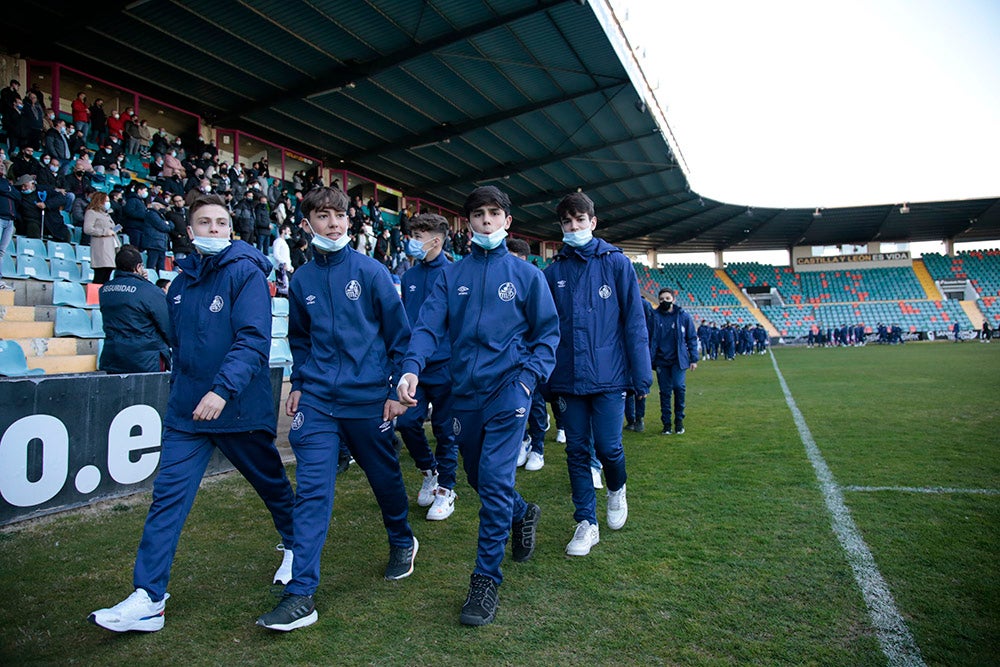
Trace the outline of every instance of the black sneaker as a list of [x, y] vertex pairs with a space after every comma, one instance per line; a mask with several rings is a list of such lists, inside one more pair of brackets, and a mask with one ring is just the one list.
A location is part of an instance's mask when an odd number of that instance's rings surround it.
[[492, 622], [495, 618], [499, 602], [496, 583], [488, 577], [475, 573], [471, 575], [468, 595], [461, 612], [460, 621], [462, 625], [477, 626], [487, 625]]
[[512, 527], [512, 557], [515, 562], [523, 562], [530, 559], [535, 549], [536, 535], [536, 529], [540, 516], [540, 507], [533, 503], [528, 503], [524, 518], [519, 522], [514, 523]]
[[672, 433], [671, 429], [668, 427], [666, 428], [665, 428], [661, 431], [661, 435], [671, 435]]
[[318, 617], [313, 601], [313, 596], [300, 595], [285, 593], [276, 607], [270, 612], [263, 615], [257, 619], [256, 624], [272, 630], [288, 632], [295, 629], [308, 626], [316, 622]]
[[685, 431], [684, 426], [683, 428], [683, 423], [679, 422], [675, 424], [675, 434], [679, 435], [684, 433]]
[[623, 429], [626, 431], [635, 431], [635, 423], [631, 422], [627, 422]]
[[635, 425], [633, 430], [638, 433], [642, 433], [645, 429], [644, 424], [644, 419], [638, 419]]
[[398, 580], [409, 576], [414, 571], [414, 563], [418, 548], [418, 542], [416, 537], [413, 537], [413, 544], [409, 547], [390, 546], [389, 562], [384, 575], [386, 580]]
[[340, 455], [338, 458], [337, 475], [343, 474], [349, 469], [352, 459], [351, 455]]

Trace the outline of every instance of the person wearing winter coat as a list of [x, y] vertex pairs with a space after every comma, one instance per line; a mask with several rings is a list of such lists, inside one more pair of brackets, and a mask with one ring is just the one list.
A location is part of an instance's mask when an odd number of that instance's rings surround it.
[[90, 239], [91, 266], [94, 272], [93, 283], [104, 284], [111, 278], [111, 274], [116, 265], [115, 259], [117, 251], [122, 245], [116, 231], [121, 228], [110, 218], [111, 204], [108, 194], [101, 192], [94, 192], [84, 212], [83, 231]]

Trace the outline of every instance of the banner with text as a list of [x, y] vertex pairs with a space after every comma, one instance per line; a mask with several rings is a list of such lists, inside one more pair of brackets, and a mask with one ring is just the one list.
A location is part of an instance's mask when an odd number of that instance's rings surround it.
[[793, 251], [793, 265], [796, 272], [881, 268], [894, 267], [907, 267], [912, 266], [910, 251], [865, 253], [829, 256], [822, 256], [800, 255]]

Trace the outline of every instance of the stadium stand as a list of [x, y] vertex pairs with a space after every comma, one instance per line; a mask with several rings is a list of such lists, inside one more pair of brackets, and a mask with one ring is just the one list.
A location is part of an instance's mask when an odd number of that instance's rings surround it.
[[953, 258], [934, 253], [924, 254], [923, 261], [934, 281], [968, 281], [976, 291], [980, 299], [1000, 296], [1000, 250], [988, 250], [957, 253]]

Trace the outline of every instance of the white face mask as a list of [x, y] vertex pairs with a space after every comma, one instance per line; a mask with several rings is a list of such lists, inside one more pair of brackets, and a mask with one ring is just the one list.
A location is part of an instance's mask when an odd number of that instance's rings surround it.
[[307, 221], [313, 236], [311, 243], [318, 249], [324, 252], [329, 253], [337, 252], [343, 249], [348, 243], [350, 239], [348, 235], [344, 234], [335, 240], [317, 234], [310, 223]]
[[579, 248], [588, 244], [593, 238], [593, 233], [591, 229], [587, 229], [570, 232], [564, 232], [563, 237], [563, 242], [573, 247]]
[[191, 242], [199, 252], [204, 255], [215, 255], [229, 247], [231, 244], [231, 239], [223, 237], [200, 237], [196, 236]]

